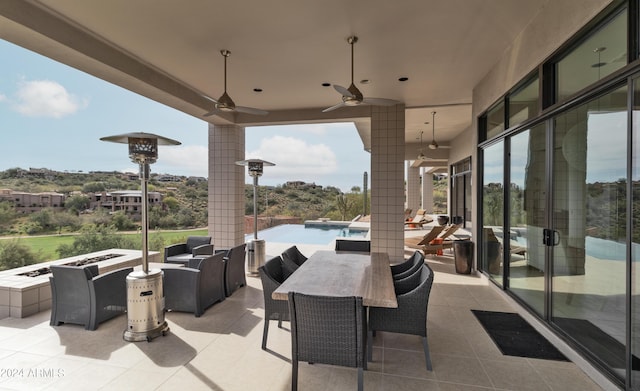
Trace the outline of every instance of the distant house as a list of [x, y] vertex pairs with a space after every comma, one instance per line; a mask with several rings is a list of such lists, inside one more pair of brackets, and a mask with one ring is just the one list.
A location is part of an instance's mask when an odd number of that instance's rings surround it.
[[[124, 211], [125, 213], [134, 215], [141, 214], [142, 206], [142, 194], [140, 190], [123, 190], [97, 193], [87, 193], [90, 200], [90, 209], [96, 210], [99, 209], [105, 209], [111, 212]], [[163, 196], [160, 192], [148, 192], [148, 207], [159, 206], [163, 207]]]
[[284, 187], [299, 188], [312, 188], [310, 189], [322, 188], [322, 186], [319, 186], [314, 183], [307, 183], [303, 181], [289, 181], [284, 184]]
[[190, 176], [186, 179], [189, 181], [202, 182], [206, 182], [208, 178], [196, 176]]
[[158, 175], [155, 179], [160, 182], [181, 182], [182, 180], [183, 179], [179, 176], [171, 175]]
[[7, 201], [12, 203], [17, 212], [22, 213], [31, 213], [39, 211], [45, 208], [51, 208], [56, 210], [60, 210], [64, 209], [65, 195], [60, 193], [53, 192], [31, 193], [14, 191], [9, 189], [0, 189], [0, 200]]

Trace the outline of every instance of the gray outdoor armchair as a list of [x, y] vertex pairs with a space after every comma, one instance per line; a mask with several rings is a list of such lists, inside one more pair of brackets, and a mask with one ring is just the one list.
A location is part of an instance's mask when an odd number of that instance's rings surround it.
[[413, 275], [394, 282], [398, 304], [398, 308], [390, 308], [370, 307], [368, 327], [369, 332], [368, 351], [370, 361], [372, 357], [372, 340], [373, 332], [380, 331], [417, 335], [421, 337], [424, 351], [427, 369], [431, 371], [432, 367], [427, 340], [427, 308], [431, 289], [433, 282], [433, 270], [426, 264]]
[[306, 295], [290, 291], [288, 299], [291, 321], [292, 355], [292, 391], [297, 391], [298, 373], [298, 362], [301, 361], [358, 368], [358, 390], [363, 391], [363, 372], [367, 366], [365, 354], [367, 333], [366, 332], [366, 314], [360, 297], [333, 297]]
[[186, 242], [171, 245], [165, 247], [164, 256], [164, 263], [177, 263], [186, 265], [191, 258], [198, 256], [206, 256], [214, 254], [214, 246], [211, 242], [211, 237], [207, 236], [189, 236]]
[[50, 325], [57, 326], [63, 323], [81, 324], [88, 330], [95, 330], [100, 323], [124, 313], [127, 307], [126, 280], [127, 275], [132, 272], [134, 268], [125, 268], [98, 275], [98, 265], [77, 266], [51, 265], [50, 285], [52, 296], [51, 318]]
[[240, 245], [232, 248], [226, 252], [225, 261], [225, 290], [226, 296], [230, 296], [236, 290], [241, 287], [246, 286], [245, 259], [246, 257], [246, 244], [244, 243]]
[[278, 327], [282, 328], [282, 321], [290, 321], [288, 302], [283, 300], [276, 300], [272, 298], [272, 294], [285, 280], [285, 272], [283, 268], [282, 258], [278, 256], [269, 260], [262, 266], [257, 269], [260, 276], [263, 288], [264, 306], [265, 313], [264, 318], [264, 324], [262, 344], [262, 349], [266, 351], [266, 345], [270, 320], [278, 320]]
[[167, 310], [193, 312], [196, 317], [200, 317], [206, 309], [215, 303], [225, 299], [224, 282], [224, 253], [220, 253], [204, 258], [195, 258], [189, 261], [186, 268], [164, 268], [164, 277], [165, 306]]

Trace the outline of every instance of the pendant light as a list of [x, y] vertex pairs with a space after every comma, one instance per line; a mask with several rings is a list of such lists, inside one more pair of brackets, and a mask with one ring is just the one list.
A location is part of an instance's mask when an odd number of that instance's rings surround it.
[[438, 149], [438, 145], [436, 141], [435, 140], [435, 116], [436, 112], [434, 110], [432, 113], [432, 141], [430, 145], [429, 143], [429, 149], [435, 150]]
[[420, 152], [418, 155], [417, 160], [424, 161], [428, 158], [426, 156], [423, 152], [423, 138], [422, 140], [423, 131], [421, 131], [420, 134]]

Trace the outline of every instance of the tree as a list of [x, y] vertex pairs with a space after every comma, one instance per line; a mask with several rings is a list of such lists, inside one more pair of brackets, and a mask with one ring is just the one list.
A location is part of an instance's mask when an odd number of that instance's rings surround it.
[[65, 208], [69, 211], [75, 213], [77, 216], [81, 212], [89, 208], [90, 204], [90, 198], [84, 195], [80, 195], [76, 194], [68, 198], [65, 202]]
[[6, 270], [33, 264], [40, 262], [42, 257], [39, 253], [35, 253], [27, 246], [23, 244], [17, 239], [13, 240], [0, 240], [0, 270]]
[[15, 219], [17, 215], [16, 214], [15, 209], [11, 203], [7, 201], [0, 201], [0, 227], [4, 228], [8, 227], [12, 224]]
[[97, 193], [102, 192], [106, 190], [106, 187], [104, 182], [88, 182], [83, 185], [82, 192], [85, 193]]
[[58, 227], [58, 234], [61, 234], [63, 227], [69, 227], [72, 231], [80, 227], [81, 223], [79, 217], [74, 214], [66, 212], [55, 212], [52, 217], [52, 225]]
[[111, 216], [111, 224], [116, 230], [121, 231], [136, 229], [136, 225], [128, 215], [121, 211], [119, 211]]
[[178, 210], [180, 205], [178, 200], [176, 198], [169, 196], [168, 196], [163, 199], [163, 203], [168, 207], [170, 211], [174, 212]]
[[49, 229], [53, 227], [53, 213], [51, 209], [47, 208], [39, 211], [35, 212], [30, 215], [30, 219], [33, 223], [37, 224], [40, 228], [40, 230], [45, 230]]
[[60, 245], [57, 250], [60, 257], [63, 258], [79, 255], [115, 248], [130, 249], [134, 249], [138, 247], [130, 238], [116, 234], [115, 229], [107, 227], [100, 227], [93, 225], [86, 226], [81, 230], [81, 234], [74, 238], [73, 243]]

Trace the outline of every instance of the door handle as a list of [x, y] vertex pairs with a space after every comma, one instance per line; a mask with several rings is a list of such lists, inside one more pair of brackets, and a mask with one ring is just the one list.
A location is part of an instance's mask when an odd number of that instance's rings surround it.
[[555, 230], [549, 229], [543, 229], [543, 244], [547, 246], [555, 246], [559, 244], [560, 238], [559, 232]]

